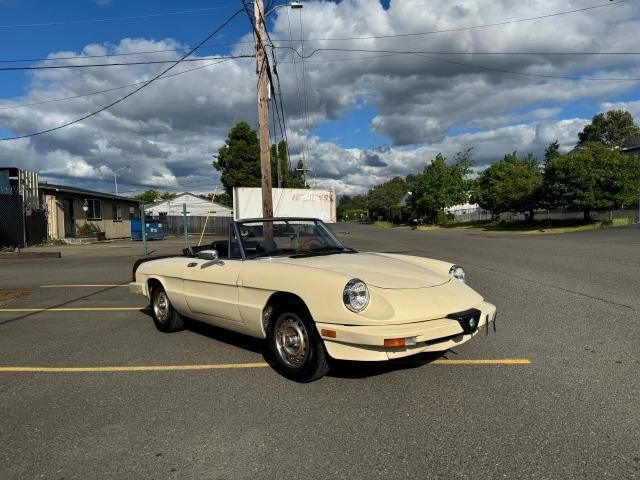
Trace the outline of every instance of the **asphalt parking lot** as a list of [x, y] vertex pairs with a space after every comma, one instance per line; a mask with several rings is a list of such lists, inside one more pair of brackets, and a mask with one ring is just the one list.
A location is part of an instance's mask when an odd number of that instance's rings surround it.
[[[186, 331], [166, 335], [155, 330], [144, 299], [127, 293], [131, 265], [141, 252], [141, 244], [126, 241], [61, 249], [63, 257], [0, 260], [0, 289], [22, 289], [25, 296], [0, 306], [0, 479], [68, 479], [133, 478], [137, 479], [340, 478], [640, 478], [640, 228], [634, 227], [561, 235], [473, 234], [382, 229], [344, 223], [334, 227], [346, 244], [360, 250], [406, 253], [454, 261], [466, 267], [469, 284], [498, 306], [497, 332], [484, 333], [434, 361], [433, 356], [382, 364], [337, 364], [327, 377], [308, 385], [289, 382], [264, 364], [261, 342], [194, 322]], [[148, 244], [157, 254], [181, 249], [181, 238]]]

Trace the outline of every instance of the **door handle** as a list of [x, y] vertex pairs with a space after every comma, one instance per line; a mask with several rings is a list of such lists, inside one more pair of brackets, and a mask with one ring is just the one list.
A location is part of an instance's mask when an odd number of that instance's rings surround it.
[[196, 262], [192, 262], [188, 264], [187, 267], [196, 267], [198, 264]]

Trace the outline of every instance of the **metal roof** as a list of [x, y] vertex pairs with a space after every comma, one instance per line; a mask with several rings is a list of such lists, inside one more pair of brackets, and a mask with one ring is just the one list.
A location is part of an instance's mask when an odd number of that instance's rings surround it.
[[39, 183], [39, 189], [40, 189], [46, 192], [56, 192], [80, 195], [90, 198], [102, 198], [116, 200], [133, 203], [140, 203], [139, 201], [131, 198], [116, 195], [112, 194], [94, 191], [73, 187], [48, 183]]

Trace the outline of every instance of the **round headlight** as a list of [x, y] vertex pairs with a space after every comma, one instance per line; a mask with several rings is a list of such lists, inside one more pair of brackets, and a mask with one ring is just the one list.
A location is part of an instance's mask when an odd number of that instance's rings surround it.
[[351, 279], [345, 286], [343, 293], [343, 302], [347, 308], [355, 312], [359, 312], [365, 309], [369, 302], [369, 292], [365, 283], [358, 279]]
[[464, 270], [460, 266], [454, 265], [449, 269], [449, 274], [453, 277], [462, 282], [465, 283], [466, 279], [466, 275]]

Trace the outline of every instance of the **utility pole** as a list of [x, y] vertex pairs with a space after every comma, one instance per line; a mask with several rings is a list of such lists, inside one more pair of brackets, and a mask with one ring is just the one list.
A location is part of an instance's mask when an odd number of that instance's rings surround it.
[[302, 168], [297, 168], [294, 170], [301, 172], [303, 177], [303, 181], [306, 188], [307, 185], [307, 173], [313, 171], [313, 169], [312, 168], [304, 167]]
[[[267, 71], [268, 67], [265, 50], [265, 16], [263, 0], [254, 0], [254, 12], [256, 32], [255, 31], [256, 61], [256, 69], [258, 84], [258, 116], [260, 143], [261, 177], [262, 197], [262, 211], [264, 219], [273, 217], [272, 191], [272, 185], [270, 151], [269, 130], [268, 115], [269, 111], [268, 100], [268, 78]], [[265, 224], [264, 229], [264, 233], [265, 237], [269, 237], [268, 233], [271, 229], [271, 224]]]

